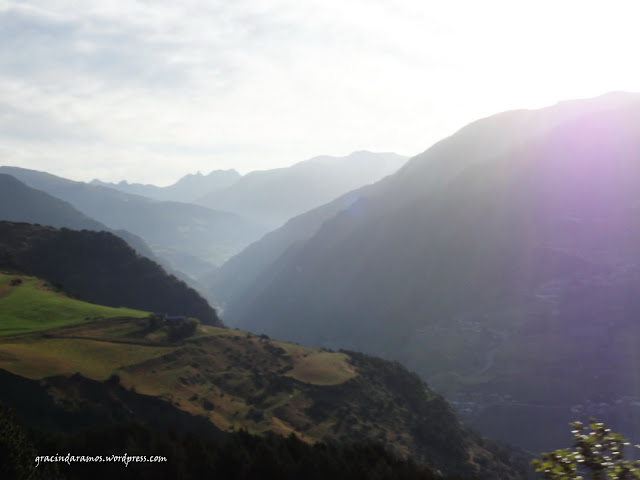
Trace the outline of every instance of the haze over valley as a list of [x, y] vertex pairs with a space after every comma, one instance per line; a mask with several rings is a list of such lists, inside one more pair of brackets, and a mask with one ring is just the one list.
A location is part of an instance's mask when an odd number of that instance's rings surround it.
[[[363, 175], [360, 186], [289, 220], [277, 202], [271, 203], [271, 212], [285, 223], [259, 239], [259, 230], [245, 241], [256, 240], [216, 268], [196, 246], [214, 245], [233, 231], [230, 223], [204, 223], [207, 218], [243, 218], [237, 213], [218, 211], [192, 203], [160, 199], [163, 191], [176, 191], [177, 187], [145, 187], [155, 198], [125, 192], [127, 185], [84, 184], [29, 170], [0, 166], [3, 199], [2, 220], [37, 223], [70, 230], [5, 223], [5, 268], [40, 277], [84, 300], [111, 306], [192, 316], [204, 323], [233, 327], [310, 347], [359, 351], [402, 362], [448, 400], [461, 419], [486, 436], [534, 451], [560, 447], [566, 423], [578, 416], [597, 415], [627, 435], [638, 436], [638, 366], [634, 361], [639, 328], [635, 319], [640, 226], [635, 218], [640, 151], [640, 95], [616, 93], [588, 100], [567, 101], [545, 109], [506, 112], [474, 122], [410, 160], [396, 172], [372, 184]], [[108, 255], [88, 234], [108, 227], [128, 243], [129, 255], [150, 256], [176, 269], [183, 265], [159, 246], [162, 242], [197, 258], [202, 270], [177, 274], [193, 287], [181, 306], [164, 306], [152, 299], [170, 297], [124, 270], [111, 273], [104, 269], [126, 265], [130, 260], [108, 259], [103, 268], [92, 262]], [[286, 171], [262, 172], [255, 177], [279, 179], [273, 195], [296, 205], [311, 201], [303, 184], [316, 181], [324, 163], [335, 174], [336, 165], [359, 161], [400, 163], [400, 156], [362, 152], [342, 159], [319, 157], [292, 168], [290, 184], [298, 189], [286, 191]], [[238, 208], [246, 218], [259, 218], [269, 207], [266, 202], [244, 203]], [[523, 416], [535, 416], [537, 424], [524, 435], [513, 423]], [[214, 183], [215, 173], [186, 177], [182, 182]], [[197, 303], [206, 305], [202, 295], [220, 312], [192, 310]], [[212, 195], [241, 183], [242, 176], [225, 186], [212, 185]], [[260, 195], [268, 195], [270, 182], [252, 182]], [[81, 229], [86, 247], [68, 235]], [[112, 281], [119, 284], [124, 297], [113, 297]], [[174, 289], [189, 287], [173, 277]], [[248, 202], [252, 189], [243, 187]], [[66, 245], [77, 245], [64, 255]]]
[[0, 0], [0, 233], [0, 479], [251, 479], [518, 480], [640, 477], [640, 355], [640, 71], [636, 64], [638, 6], [633, 2], [522, 2], [306, 1], [177, 2]]

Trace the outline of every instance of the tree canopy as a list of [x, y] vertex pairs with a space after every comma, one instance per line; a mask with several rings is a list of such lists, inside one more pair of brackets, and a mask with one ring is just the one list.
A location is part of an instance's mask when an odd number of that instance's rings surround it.
[[[631, 445], [620, 434], [614, 433], [601, 422], [591, 417], [588, 427], [578, 421], [571, 423], [574, 442], [573, 448], [559, 449], [552, 452], [542, 454], [542, 459], [536, 459], [531, 462], [536, 468], [536, 472], [542, 472], [544, 480], [577, 480], [581, 479], [600, 480], [625, 480], [640, 479], [640, 461], [631, 461], [624, 458], [623, 447]], [[640, 448], [637, 444], [635, 448]]]

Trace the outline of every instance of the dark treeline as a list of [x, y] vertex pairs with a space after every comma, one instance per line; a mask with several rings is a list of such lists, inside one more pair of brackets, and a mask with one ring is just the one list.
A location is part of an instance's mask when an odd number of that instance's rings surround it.
[[213, 325], [223, 325], [214, 309], [197, 292], [175, 277], [166, 273], [159, 265], [145, 257], [140, 256], [120, 238], [108, 232], [78, 231], [22, 223], [0, 222], [0, 268], [12, 269], [43, 278], [72, 296], [90, 302], [109, 306], [134, 308], [147, 311], [189, 316], [197, 318], [203, 323]]
[[[9, 409], [0, 404], [0, 424], [4, 433], [0, 439], [0, 477], [15, 479], [94, 479], [133, 478], [145, 480], [216, 478], [230, 480], [243, 480], [263, 478], [318, 480], [322, 479], [343, 480], [364, 480], [391, 479], [408, 480], [455, 479], [461, 477], [441, 477], [408, 459], [398, 458], [378, 444], [362, 444], [338, 445], [323, 443], [308, 445], [293, 435], [284, 437], [273, 434], [258, 436], [242, 431], [230, 434], [224, 438], [206, 438], [189, 433], [159, 432], [137, 424], [115, 425], [67, 434], [23, 429]], [[150, 463], [117, 461], [113, 463], [50, 463], [42, 461], [35, 467], [35, 456], [55, 456], [66, 457], [67, 453], [76, 456], [118, 455], [166, 457], [167, 461]]]

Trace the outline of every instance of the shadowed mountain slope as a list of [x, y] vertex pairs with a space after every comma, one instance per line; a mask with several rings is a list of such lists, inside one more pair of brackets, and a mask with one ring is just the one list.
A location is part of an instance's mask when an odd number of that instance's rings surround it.
[[77, 230], [106, 230], [107, 226], [81, 213], [70, 204], [41, 191], [29, 187], [10, 175], [6, 174], [0, 174], [0, 220], [34, 223], [58, 227], [65, 227]]
[[68, 202], [81, 212], [113, 229], [123, 229], [138, 235], [147, 242], [155, 254], [165, 259], [175, 268], [193, 276], [201, 274], [230, 256], [264, 232], [264, 228], [230, 213], [216, 211], [201, 206], [177, 202], [162, 202], [117, 191], [109, 188], [72, 181], [42, 172], [13, 167], [0, 167], [0, 172], [12, 175], [29, 186]]
[[363, 221], [382, 222], [396, 214], [398, 209], [414, 201], [418, 201], [445, 188], [451, 180], [467, 168], [498, 156], [535, 137], [551, 131], [554, 127], [588, 112], [596, 112], [609, 109], [628, 100], [627, 94], [608, 94], [605, 99], [592, 99], [564, 102], [548, 109], [536, 110], [515, 110], [488, 117], [469, 124], [453, 135], [438, 142], [423, 153], [412, 158], [395, 174], [387, 177], [376, 183], [345, 194], [335, 200], [292, 219], [280, 228], [266, 235], [213, 271], [203, 275], [201, 281], [209, 298], [228, 309], [231, 321], [235, 303], [244, 304], [246, 299], [258, 294], [309, 239], [316, 234], [324, 223], [341, 213], [350, 218], [341, 228], [340, 235], [347, 235], [347, 229], [356, 229]]
[[[629, 435], [638, 436], [640, 364], [635, 361], [635, 341], [640, 335], [640, 326], [636, 320], [640, 305], [635, 294], [640, 288], [640, 224], [637, 216], [640, 197], [640, 97], [621, 93], [590, 100], [566, 102], [542, 110], [509, 112], [475, 122], [411, 160], [398, 173], [369, 188], [356, 204], [323, 222], [312, 236], [292, 246], [257, 272], [256, 281], [235, 295], [224, 309], [228, 324], [308, 344], [352, 348], [403, 361], [448, 396], [484, 433], [537, 450], [556, 448], [557, 432], [579, 413], [609, 417]], [[523, 436], [513, 419], [526, 414], [538, 419], [530, 435]]]
[[75, 230], [82, 230], [109, 231], [123, 239], [139, 254], [158, 262], [157, 258], [145, 242], [139, 237], [125, 230], [111, 230], [103, 224], [81, 213], [70, 204], [46, 193], [29, 187], [12, 176], [5, 174], [0, 174], [0, 220], [15, 222], [22, 222], [45, 225], [60, 228], [64, 227]]

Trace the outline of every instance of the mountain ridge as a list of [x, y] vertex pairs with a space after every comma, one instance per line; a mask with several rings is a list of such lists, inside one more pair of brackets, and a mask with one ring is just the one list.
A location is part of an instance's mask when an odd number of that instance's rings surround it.
[[[358, 202], [358, 211], [343, 209], [322, 223], [315, 233], [264, 268], [253, 285], [234, 293], [234, 301], [224, 306], [225, 317], [231, 325], [311, 345], [362, 350], [406, 363], [472, 415], [465, 418], [486, 434], [536, 450], [552, 449], [558, 420], [571, 421], [571, 411], [602, 398], [586, 373], [590, 367], [606, 385], [608, 414], [619, 425], [613, 404], [626, 396], [635, 397], [633, 372], [626, 369], [606, 380], [607, 370], [623, 365], [638, 326], [627, 315], [640, 307], [630, 294], [637, 286], [636, 271], [640, 226], [632, 220], [639, 176], [640, 96], [631, 94], [564, 103], [536, 111], [509, 112], [473, 123], [409, 161], [398, 173], [370, 187]], [[524, 438], [511, 426], [518, 404], [531, 405], [529, 415], [540, 417], [535, 434]], [[598, 365], [581, 355], [579, 345], [600, 353], [604, 362]], [[604, 337], [598, 313], [605, 314], [612, 326]], [[629, 422], [625, 434], [636, 434], [640, 426]], [[550, 354], [545, 361], [536, 356], [534, 346]], [[581, 375], [570, 374], [568, 365], [581, 365]], [[605, 338], [619, 346], [617, 352], [608, 351]], [[566, 324], [579, 326], [579, 340]], [[515, 133], [502, 142], [504, 132]]]
[[234, 169], [227, 170], [215, 170], [206, 175], [202, 175], [199, 171], [197, 174], [188, 174], [184, 176], [176, 182], [166, 187], [159, 187], [151, 184], [129, 183], [125, 180], [118, 183], [103, 182], [98, 179], [91, 180], [90, 184], [112, 188], [124, 192], [143, 196], [162, 201], [178, 201], [186, 203], [193, 203], [196, 199], [205, 194], [219, 189], [226, 188], [238, 180], [242, 176]]
[[124, 240], [139, 254], [159, 263], [160, 261], [145, 242], [139, 237], [125, 230], [114, 230], [99, 222], [85, 215], [76, 209], [69, 203], [48, 194], [40, 190], [34, 189], [8, 174], [0, 174], [0, 220], [15, 222], [23, 222], [35, 224], [40, 224], [57, 228], [63, 227], [78, 230], [108, 231], [118, 236]]
[[230, 211], [250, 217], [272, 228], [277, 228], [291, 218], [323, 204], [351, 190], [375, 181], [396, 171], [408, 158], [394, 153], [376, 153], [360, 150], [345, 157], [321, 156], [299, 162], [289, 167], [250, 172], [226, 189], [213, 192], [199, 199], [197, 203]]
[[14, 167], [1, 166], [0, 172], [8, 173], [29, 186], [68, 202], [81, 212], [115, 230], [126, 230], [143, 238], [149, 245], [155, 254], [174, 268], [193, 277], [205, 272], [263, 232], [264, 228], [231, 213], [215, 211], [202, 206], [178, 202], [161, 202], [137, 195], [127, 194], [110, 188], [71, 181], [46, 173]]

